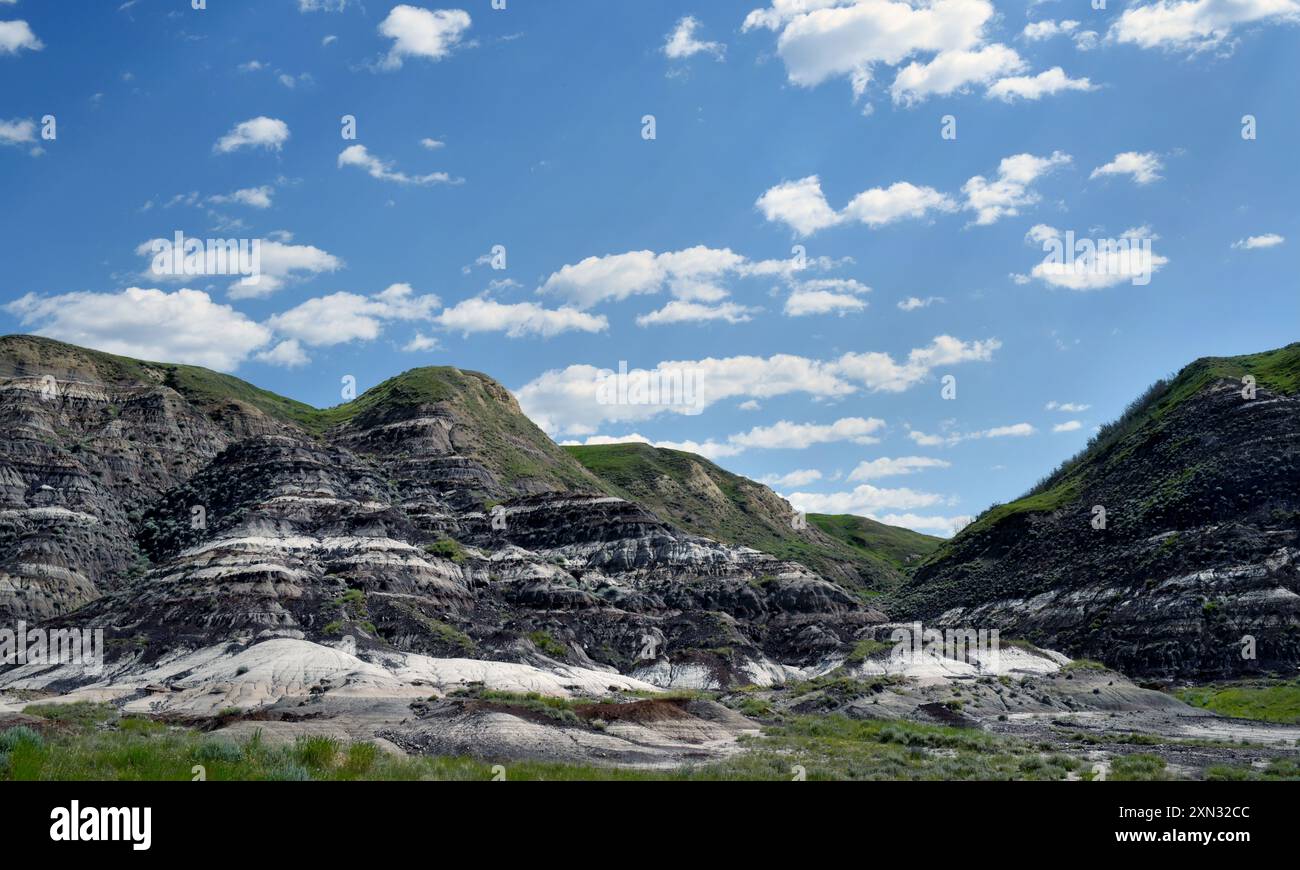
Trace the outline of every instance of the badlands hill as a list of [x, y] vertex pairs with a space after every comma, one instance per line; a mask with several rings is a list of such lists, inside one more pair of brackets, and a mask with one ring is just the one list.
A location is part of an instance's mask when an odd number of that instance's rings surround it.
[[1098, 659], [1128, 674], [1191, 679], [1294, 670], [1300, 662], [1300, 359], [1300, 343], [1250, 356], [1199, 359], [1134, 401], [1119, 420], [1101, 429], [1086, 449], [1017, 501], [991, 508], [919, 566], [893, 602], [894, 615], [1001, 628], [1005, 636], [1024, 637], [1074, 655]]

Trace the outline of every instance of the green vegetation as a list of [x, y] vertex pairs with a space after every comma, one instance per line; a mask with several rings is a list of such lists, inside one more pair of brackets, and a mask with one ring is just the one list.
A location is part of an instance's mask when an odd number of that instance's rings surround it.
[[[1168, 414], [1207, 386], [1224, 379], [1237, 382], [1247, 375], [1253, 375], [1260, 388], [1287, 395], [1300, 391], [1300, 342], [1282, 348], [1254, 355], [1220, 358], [1202, 358], [1190, 364], [1175, 376], [1158, 381], [1130, 403], [1118, 419], [1102, 426], [1080, 453], [1063, 463], [1021, 498], [1008, 504], [992, 506], [953, 539], [954, 543], [988, 528], [1005, 518], [1020, 513], [1053, 511], [1075, 501], [1093, 469], [1125, 457], [1152, 431], [1159, 428]], [[1184, 480], [1193, 470], [1183, 470]]]
[[529, 640], [543, 653], [553, 658], [562, 659], [568, 656], [569, 648], [545, 631], [539, 630], [533, 632], [528, 635]]
[[449, 559], [458, 564], [465, 563], [466, 555], [463, 547], [459, 542], [451, 538], [444, 537], [432, 543], [425, 545], [424, 550], [435, 557]]
[[1165, 769], [1167, 764], [1159, 756], [1148, 754], [1133, 754], [1114, 757], [1111, 763], [1110, 771], [1107, 778], [1113, 781], [1151, 781], [1166, 780], [1170, 778]]
[[902, 581], [902, 570], [914, 556], [926, 554], [939, 545], [939, 539], [852, 516], [808, 515], [809, 529], [795, 530], [790, 506], [767, 487], [727, 471], [699, 455], [636, 443], [623, 444], [567, 447], [568, 452], [618, 496], [642, 504], [664, 520], [691, 532], [732, 545], [745, 546], [802, 564], [830, 579], [871, 590], [889, 589]]
[[255, 408], [275, 419], [318, 435], [333, 427], [352, 422], [376, 424], [406, 417], [411, 409], [437, 404], [443, 406], [469, 425], [471, 434], [459, 448], [494, 472], [502, 483], [509, 485], [525, 480], [541, 481], [562, 490], [601, 491], [600, 483], [546, 436], [519, 409], [510, 392], [485, 374], [448, 367], [421, 367], [396, 376], [368, 390], [354, 400], [332, 408], [321, 409], [263, 390], [235, 377], [194, 366], [136, 360], [95, 351], [36, 336], [14, 335], [0, 337], [0, 375], [64, 372], [71, 376], [100, 378], [109, 383], [125, 385], [166, 385], [210, 413], [236, 403]]
[[901, 571], [907, 570], [941, 546], [942, 539], [899, 527], [890, 526], [868, 518], [847, 514], [841, 515], [807, 514], [808, 521], [826, 534], [859, 552], [863, 558], [884, 558]]
[[[387, 755], [368, 743], [346, 744], [325, 736], [301, 737], [290, 745], [270, 746], [259, 732], [241, 742], [144, 719], [126, 717], [110, 727], [64, 729], [47, 738], [23, 726], [0, 732], [0, 780], [191, 780], [198, 764], [208, 780], [488, 780], [500, 774], [490, 761], [450, 757], [399, 757]], [[1027, 743], [974, 730], [830, 717], [796, 717], [745, 741], [747, 750], [723, 762], [669, 771], [546, 762], [505, 761], [506, 780], [789, 780], [802, 774], [809, 780], [881, 780], [1014, 779], [1059, 780], [1084, 767], [1079, 760], [1059, 753], [1046, 753]], [[572, 725], [582, 703], [483, 691], [477, 699], [485, 703], [528, 705], [539, 714]], [[1130, 763], [1125, 771], [1128, 776], [1146, 772], [1146, 764]]]
[[1300, 725], [1300, 679], [1286, 680], [1249, 680], [1178, 689], [1174, 694], [1189, 705], [1208, 709], [1226, 716], [1295, 725]]
[[1213, 765], [1205, 770], [1205, 779], [1213, 781], [1300, 781], [1300, 762], [1292, 758], [1279, 758], [1271, 760], [1267, 766], [1261, 769], [1228, 765]]

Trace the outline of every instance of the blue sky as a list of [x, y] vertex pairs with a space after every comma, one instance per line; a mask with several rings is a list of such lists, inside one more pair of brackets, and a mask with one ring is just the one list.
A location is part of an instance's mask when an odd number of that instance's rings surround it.
[[[1071, 454], [1149, 383], [1197, 357], [1267, 350], [1297, 339], [1296, 222], [1300, 0], [1109, 2], [992, 3], [987, 0], [769, 0], [611, 3], [606, 0], [486, 0], [447, 6], [320, 0], [98, 2], [0, 0], [1, 326], [141, 357], [209, 365], [318, 406], [337, 404], [345, 375], [363, 390], [404, 369], [436, 363], [486, 371], [514, 390], [530, 415], [560, 442], [636, 438], [703, 451], [729, 469], [767, 481], [805, 510], [857, 512], [942, 535], [992, 503], [1013, 498]], [[251, 287], [228, 275], [158, 275], [148, 243], [176, 236], [261, 241], [261, 281]], [[698, 387], [691, 407], [601, 404], [596, 385], [623, 360], [633, 369], [691, 371]], [[1149, 244], [1149, 259], [1047, 265], [1044, 244], [1070, 231], [1080, 238]], [[356, 138], [343, 138], [343, 116], [356, 118]], [[956, 378], [956, 398], [943, 398], [944, 376]], [[489, 262], [495, 245], [505, 249], [504, 270]]]

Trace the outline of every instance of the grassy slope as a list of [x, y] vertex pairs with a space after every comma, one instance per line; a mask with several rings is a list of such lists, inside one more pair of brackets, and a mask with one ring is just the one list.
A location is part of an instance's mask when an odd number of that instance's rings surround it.
[[202, 409], [211, 410], [233, 401], [252, 407], [276, 420], [302, 428], [313, 436], [354, 420], [378, 421], [420, 405], [445, 404], [472, 424], [477, 457], [507, 483], [526, 478], [550, 482], [563, 488], [600, 491], [600, 483], [556, 445], [521, 412], [510, 393], [486, 375], [449, 367], [430, 367], [411, 370], [381, 383], [348, 403], [322, 410], [257, 387], [236, 377], [195, 366], [142, 361], [91, 350], [35, 336], [13, 335], [0, 337], [0, 376], [52, 374], [62, 378], [95, 377], [114, 384], [162, 384], [172, 388]]
[[[25, 727], [0, 731], [0, 781], [45, 780], [191, 780], [194, 765], [202, 765], [209, 780], [491, 780], [494, 774], [492, 761], [460, 757], [398, 757], [384, 754], [368, 743], [344, 744], [325, 737], [301, 738], [293, 745], [272, 747], [255, 738], [239, 743], [142, 718], [122, 717], [108, 705], [79, 704], [61, 708], [50, 706], [29, 708], [28, 713], [57, 720], [60, 726], [44, 735]], [[839, 716], [798, 716], [764, 728], [762, 737], [744, 739], [745, 751], [725, 761], [679, 769], [651, 770], [553, 762], [504, 760], [507, 780], [760, 780], [791, 780], [795, 766], [804, 767], [808, 780], [1062, 780], [1071, 771], [1086, 772], [1086, 764], [1068, 755], [1044, 752], [1033, 744], [972, 730], [882, 720], [858, 721]]]
[[868, 518], [854, 515], [840, 515], [808, 514], [808, 521], [827, 534], [866, 556], [882, 557], [901, 570], [910, 568], [942, 545], [943, 539], [916, 532], [905, 528], [890, 526]]
[[851, 566], [869, 587], [878, 588], [897, 582], [910, 554], [930, 552], [940, 540], [861, 518], [809, 515], [810, 524], [824, 534], [810, 535], [791, 528], [792, 509], [769, 488], [728, 471], [695, 454], [634, 443], [565, 448], [620, 496], [633, 500], [656, 512], [660, 517], [687, 530], [726, 543], [746, 546], [806, 565], [824, 574], [829, 563]]
[[1175, 692], [1179, 699], [1193, 706], [1205, 708], [1226, 716], [1295, 725], [1300, 725], [1300, 678], [1287, 681], [1252, 680], [1184, 688]]
[[[1169, 412], [1209, 385], [1224, 379], [1239, 382], [1246, 375], [1253, 375], [1260, 387], [1290, 396], [1300, 390], [1300, 342], [1276, 350], [1244, 356], [1220, 358], [1202, 358], [1188, 365], [1172, 379], [1159, 381], [1131, 404], [1119, 419], [1102, 427], [1083, 451], [1064, 463], [1023, 497], [1012, 502], [992, 506], [951, 541], [954, 547], [964, 538], [990, 528], [1004, 518], [1018, 513], [1052, 511], [1075, 500], [1093, 470], [1124, 459], [1153, 427], [1159, 427]], [[938, 558], [950, 548], [944, 547], [932, 558]]]

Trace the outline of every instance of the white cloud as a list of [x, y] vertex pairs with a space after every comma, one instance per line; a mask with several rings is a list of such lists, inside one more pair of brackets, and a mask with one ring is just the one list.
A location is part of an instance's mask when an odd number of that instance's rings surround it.
[[284, 121], [263, 116], [257, 117], [237, 124], [214, 145], [214, 151], [218, 153], [230, 153], [241, 148], [262, 148], [279, 151], [290, 137], [289, 127]]
[[1091, 408], [1090, 404], [1073, 403], [1069, 402], [1063, 403], [1054, 400], [1049, 402], [1045, 405], [1045, 409], [1051, 411], [1059, 411], [1065, 413], [1080, 413], [1085, 412]]
[[1054, 425], [1052, 431], [1055, 433], [1064, 433], [1076, 431], [1081, 429], [1083, 424], [1077, 420], [1071, 420], [1058, 424]]
[[893, 510], [911, 510], [949, 504], [952, 500], [943, 495], [904, 488], [881, 488], [868, 484], [862, 484], [849, 491], [822, 494], [818, 493], [796, 492], [784, 495], [797, 510], [810, 513], [849, 514], [874, 516], [882, 511]]
[[972, 84], [986, 84], [994, 80], [1023, 70], [1026, 64], [1013, 49], [1001, 44], [991, 44], [977, 50], [953, 50], [941, 52], [928, 63], [913, 62], [898, 72], [891, 88], [891, 97], [896, 104], [913, 105], [933, 95], [947, 95], [963, 91]]
[[445, 147], [445, 142], [427, 137], [420, 140], [420, 145], [427, 150], [436, 150]]
[[803, 449], [813, 445], [845, 441], [865, 445], [877, 443], [879, 439], [876, 435], [885, 425], [884, 421], [877, 418], [850, 417], [840, 419], [830, 424], [799, 424], [781, 420], [773, 425], [756, 427], [747, 432], [730, 436], [727, 440], [729, 444], [744, 449]]
[[929, 187], [917, 186], [907, 182], [897, 182], [886, 188], [874, 188], [858, 193], [843, 211], [843, 218], [850, 220], [856, 220], [873, 228], [905, 219], [915, 219], [924, 217], [931, 211], [952, 211], [956, 206], [947, 196]]
[[404, 4], [393, 7], [378, 29], [380, 34], [395, 41], [381, 64], [382, 69], [393, 70], [401, 68], [405, 57], [420, 57], [435, 61], [443, 60], [460, 43], [465, 31], [471, 26], [471, 16], [463, 10], [430, 10]]
[[1028, 437], [1037, 433], [1037, 429], [1027, 422], [1008, 425], [964, 433], [952, 431], [946, 431], [941, 434], [931, 434], [913, 429], [908, 432], [908, 437], [919, 446], [930, 447], [950, 447], [965, 441], [1011, 437]]
[[950, 198], [932, 188], [914, 185], [908, 182], [897, 182], [886, 188], [874, 188], [858, 193], [841, 212], [836, 212], [825, 199], [818, 176], [810, 176], [797, 181], [781, 183], [768, 190], [757, 200], [756, 205], [768, 221], [787, 224], [797, 235], [806, 236], [828, 227], [855, 220], [874, 228], [905, 219], [923, 218], [931, 211], [952, 211], [957, 207]]
[[1235, 249], [1243, 249], [1250, 250], [1274, 247], [1283, 244], [1285, 240], [1283, 236], [1273, 233], [1268, 233], [1260, 235], [1248, 237], [1233, 243], [1231, 247]]
[[[647, 250], [589, 257], [575, 264], [565, 265], [546, 279], [537, 292], [561, 296], [574, 306], [585, 309], [606, 301], [620, 301], [636, 295], [656, 294], [666, 290], [676, 299], [683, 302], [710, 303], [713, 307], [671, 306], [658, 316], [659, 323], [671, 318], [699, 319], [705, 316], [725, 319], [743, 316], [747, 311], [739, 306], [716, 306], [731, 295], [724, 282], [737, 278], [780, 276], [788, 279], [801, 268], [792, 260], [753, 261], [730, 250], [696, 246], [675, 252], [657, 253]], [[826, 258], [808, 259], [805, 268], [830, 268], [835, 264]]]
[[1031, 100], [1035, 100], [1067, 90], [1088, 91], [1095, 90], [1095, 87], [1087, 77], [1073, 79], [1067, 76], [1061, 67], [1057, 66], [1042, 72], [1035, 76], [1021, 76], [1005, 78], [996, 82], [988, 89], [986, 96], [1013, 103], [1017, 98]]
[[897, 307], [903, 311], [908, 312], [931, 306], [934, 304], [940, 304], [946, 301], [943, 297], [928, 297], [923, 299], [918, 297], [913, 296], [897, 302]]
[[782, 475], [768, 475], [758, 478], [759, 482], [772, 487], [795, 487], [804, 486], [822, 479], [823, 475], [819, 470], [811, 469], [802, 469], [789, 472]]
[[25, 20], [0, 21], [0, 55], [15, 54], [22, 50], [38, 51], [44, 49], [44, 44], [38, 39]]
[[785, 223], [799, 235], [806, 236], [841, 222], [842, 218], [828, 203], [821, 189], [819, 176], [814, 175], [795, 181], [778, 184], [764, 193], [756, 203], [768, 221]]
[[685, 59], [700, 53], [709, 53], [721, 61], [725, 55], [725, 45], [719, 42], [697, 40], [695, 34], [699, 27], [699, 21], [692, 16], [685, 16], [678, 21], [676, 27], [667, 37], [662, 51], [670, 59]]
[[[341, 259], [319, 248], [308, 245], [295, 245], [267, 239], [260, 241], [261, 260], [258, 278], [242, 278], [231, 284], [228, 292], [231, 299], [261, 298], [280, 290], [288, 283], [311, 275], [337, 271], [345, 266]], [[224, 277], [224, 275], [201, 273], [194, 275], [153, 274], [150, 270], [144, 276], [161, 281], [183, 282], [196, 277]], [[171, 244], [174, 240], [149, 240], [136, 247], [136, 254], [153, 260], [155, 255], [153, 249], [155, 242], [163, 241]]]
[[883, 457], [875, 460], [863, 461], [850, 472], [848, 480], [853, 482], [876, 479], [885, 477], [909, 475], [917, 471], [929, 468], [947, 468], [952, 465], [947, 461], [930, 457], [909, 456], [896, 458]]
[[1022, 36], [1028, 41], [1041, 41], [1060, 35], [1065, 35], [1075, 31], [1079, 27], [1079, 22], [1074, 20], [1044, 20], [1027, 24], [1022, 32]]
[[1100, 290], [1128, 282], [1139, 286], [1149, 283], [1150, 277], [1168, 263], [1168, 258], [1155, 253], [1151, 245], [1157, 237], [1147, 226], [1130, 229], [1119, 239], [1073, 238], [1074, 250], [1069, 250], [1073, 234], [1063, 234], [1055, 228], [1039, 223], [1026, 234], [1026, 241], [1040, 244], [1049, 254], [1031, 269], [1030, 275], [1050, 285], [1078, 291]]
[[328, 12], [341, 12], [348, 6], [348, 0], [298, 0], [299, 11], [304, 13], [321, 11]]
[[504, 332], [508, 337], [515, 338], [527, 335], [549, 337], [570, 331], [594, 333], [608, 329], [608, 320], [602, 316], [596, 316], [571, 308], [549, 310], [533, 303], [506, 304], [480, 297], [465, 300], [441, 312], [435, 319], [442, 327], [465, 334], [484, 332]]
[[1108, 37], [1120, 43], [1134, 44], [1143, 48], [1158, 48], [1198, 51], [1214, 48], [1227, 40], [1238, 26], [1260, 23], [1300, 23], [1300, 3], [1295, 0], [1158, 0], [1153, 3], [1131, 6], [1123, 12], [1111, 27]]
[[16, 119], [6, 121], [0, 119], [0, 146], [20, 146], [36, 143], [36, 123], [30, 119]]
[[383, 160], [370, 154], [364, 145], [354, 144], [344, 149], [338, 156], [337, 163], [339, 169], [348, 166], [361, 168], [374, 178], [395, 183], [422, 186], [438, 184], [458, 184], [460, 179], [455, 179], [445, 172], [437, 172], [419, 176], [411, 176], [395, 170], [392, 162]]
[[261, 70], [267, 68], [267, 64], [257, 60], [252, 60], [238, 65], [237, 70], [244, 73], [260, 71]]
[[310, 364], [310, 358], [302, 348], [298, 339], [289, 339], [280, 342], [270, 349], [256, 354], [256, 359], [267, 364], [288, 368], [296, 368]]
[[700, 323], [720, 320], [732, 324], [750, 321], [756, 309], [730, 302], [726, 302], [714, 305], [680, 300], [673, 300], [660, 309], [637, 317], [635, 322], [640, 326], [645, 326], [681, 323]]
[[155, 361], [192, 364], [233, 372], [251, 353], [271, 341], [271, 331], [227, 305], [217, 304], [205, 292], [184, 288], [173, 292], [132, 287], [117, 293], [76, 292], [46, 297], [29, 294], [5, 305], [5, 309], [37, 334], [111, 353]]
[[784, 313], [788, 316], [801, 316], [834, 313], [842, 314], [867, 309], [868, 303], [861, 296], [871, 292], [870, 288], [853, 279], [817, 279], [798, 283], [785, 302]]
[[1123, 152], [1116, 155], [1113, 160], [1093, 170], [1089, 178], [1093, 179], [1106, 176], [1129, 175], [1139, 186], [1148, 184], [1161, 179], [1159, 172], [1164, 166], [1156, 153]]
[[353, 341], [367, 341], [380, 337], [385, 322], [430, 320], [440, 303], [436, 295], [417, 295], [409, 284], [395, 284], [380, 293], [371, 296], [342, 292], [310, 299], [286, 311], [272, 316], [266, 323], [278, 333], [312, 347], [332, 346]]
[[422, 333], [417, 331], [413, 338], [401, 349], [405, 352], [428, 352], [440, 349], [441, 345], [437, 338], [431, 336], [427, 336]]
[[861, 383], [871, 391], [886, 392], [902, 392], [926, 380], [933, 369], [969, 362], [985, 362], [991, 360], [993, 353], [1002, 346], [998, 339], [966, 342], [947, 335], [935, 337], [929, 346], [911, 350], [905, 362], [897, 362], [888, 354], [877, 352], [843, 354], [835, 364], [836, 371], [848, 379]]
[[982, 176], [974, 176], [964, 184], [962, 190], [966, 197], [965, 208], [977, 212], [976, 225], [989, 225], [1006, 216], [1018, 216], [1020, 208], [1037, 203], [1041, 197], [1029, 188], [1036, 180], [1059, 166], [1070, 164], [1072, 157], [1057, 150], [1047, 158], [1024, 153], [1005, 158], [999, 163], [998, 177], [991, 182]]
[[744, 31], [762, 28], [778, 31], [777, 53], [784, 62], [790, 83], [810, 88], [833, 78], [848, 78], [859, 95], [872, 68], [881, 64], [893, 67], [918, 54], [932, 55], [950, 51], [978, 50], [984, 41], [984, 29], [996, 12], [988, 0], [937, 0], [915, 4], [885, 0], [773, 0], [771, 7], [752, 11], [745, 20]]
[[966, 342], [947, 336], [939, 336], [927, 347], [912, 350], [904, 361], [898, 363], [886, 353], [845, 354], [835, 360], [823, 361], [781, 353], [770, 357], [744, 356], [686, 361], [663, 361], [652, 369], [631, 371], [631, 376], [671, 378], [688, 372], [693, 375], [694, 391], [693, 402], [678, 404], [616, 404], [599, 402], [598, 385], [614, 375], [614, 371], [581, 364], [546, 372], [516, 391], [526, 413], [549, 434], [592, 435], [606, 422], [644, 420], [664, 414], [697, 415], [719, 401], [765, 399], [799, 392], [823, 399], [842, 398], [864, 389], [875, 392], [901, 392], [927, 379], [934, 367], [988, 360], [1001, 345], [996, 339]]
[[221, 204], [240, 204], [259, 209], [271, 208], [274, 188], [268, 185], [254, 188], [240, 189], [226, 195], [215, 195], [208, 198], [210, 202]]

